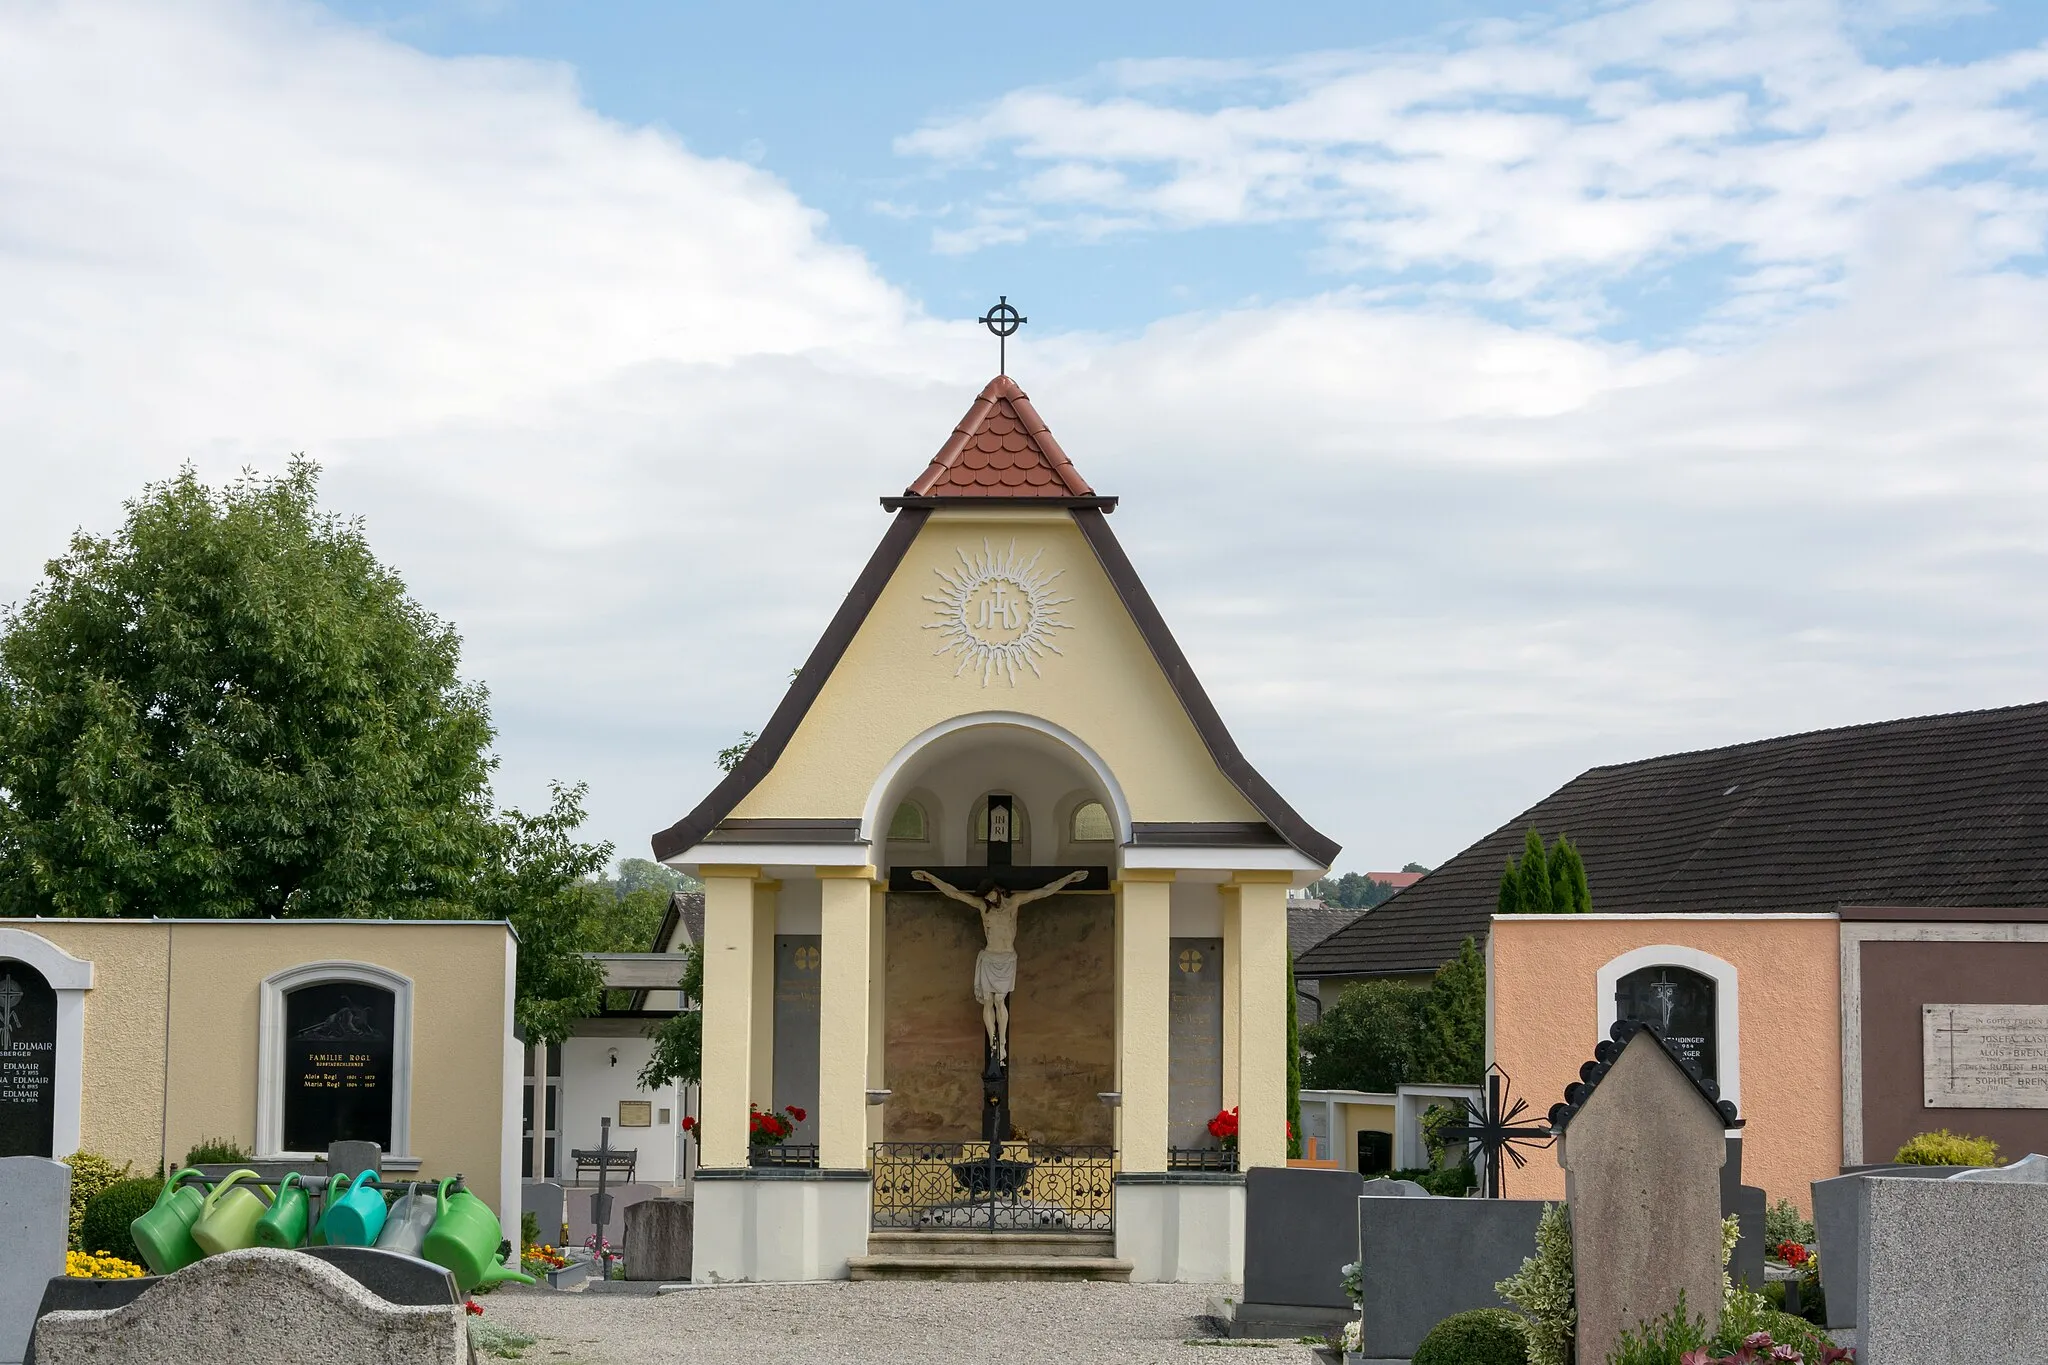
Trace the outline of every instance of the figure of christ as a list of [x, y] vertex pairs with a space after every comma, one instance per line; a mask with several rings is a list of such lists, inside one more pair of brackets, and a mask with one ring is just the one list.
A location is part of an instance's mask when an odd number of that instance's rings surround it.
[[976, 956], [973, 992], [981, 1007], [989, 1047], [999, 1065], [1006, 1066], [1009, 1020], [1007, 996], [1015, 987], [1017, 958], [1015, 944], [1020, 907], [1051, 896], [1088, 876], [1086, 869], [1076, 870], [1039, 889], [1016, 892], [1005, 891], [991, 882], [978, 894], [964, 892], [921, 868], [910, 874], [948, 897], [978, 909], [987, 945]]

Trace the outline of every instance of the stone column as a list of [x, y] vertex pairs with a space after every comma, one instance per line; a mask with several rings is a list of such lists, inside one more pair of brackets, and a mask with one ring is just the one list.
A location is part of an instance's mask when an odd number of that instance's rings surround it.
[[1121, 1100], [1116, 1127], [1121, 1169], [1126, 1173], [1167, 1169], [1169, 1042], [1169, 963], [1171, 948], [1170, 892], [1176, 873], [1169, 869], [1126, 869], [1115, 886], [1117, 935], [1118, 1080]]
[[865, 1096], [870, 1035], [870, 952], [873, 867], [860, 865], [816, 868], [821, 885], [821, 940], [819, 1080], [819, 1166], [826, 1169], [864, 1169], [867, 1164], [867, 1120]]
[[[886, 913], [887, 881], [879, 878], [870, 884], [869, 977], [868, 1041], [867, 1046], [867, 1089], [886, 1089]], [[867, 1107], [867, 1141], [871, 1144], [885, 1140], [886, 1106]]]
[[751, 1064], [748, 1088], [748, 1100], [765, 1110], [774, 1106], [775, 942], [779, 880], [756, 879], [753, 889], [753, 940], [751, 1010]]
[[745, 1167], [749, 1162], [748, 1106], [754, 1069], [756, 918], [756, 867], [717, 865], [701, 867], [699, 875], [705, 886], [704, 981], [699, 1159], [703, 1168]]
[[1239, 1110], [1239, 1168], [1286, 1165], [1286, 1012], [1293, 1004], [1287, 997], [1287, 927], [1286, 894], [1292, 875], [1284, 871], [1239, 871], [1223, 889], [1226, 970], [1235, 962], [1237, 1079], [1235, 1103]]

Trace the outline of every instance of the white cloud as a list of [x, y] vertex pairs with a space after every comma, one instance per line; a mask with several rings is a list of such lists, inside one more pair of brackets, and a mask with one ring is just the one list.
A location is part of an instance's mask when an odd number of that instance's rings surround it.
[[1966, 213], [1985, 262], [2039, 251], [2048, 221], [2048, 114], [2023, 98], [2048, 86], [2048, 46], [1963, 62], [1882, 64], [1866, 53], [1849, 15], [1828, 0], [1745, 3], [1639, 0], [1572, 17], [1451, 28], [1432, 49], [1404, 47], [1265, 63], [1132, 63], [1107, 69], [1100, 94], [1033, 87], [901, 137], [898, 151], [968, 168], [995, 167], [1003, 185], [934, 230], [940, 246], [956, 251], [1043, 234], [1098, 236], [1110, 230], [1172, 230], [1302, 219], [1323, 225], [1329, 265], [1435, 282], [1446, 272], [1481, 272], [1487, 297], [1578, 322], [1612, 316], [1602, 292], [1639, 271], [1728, 251], [1729, 318], [1749, 319], [1830, 295], [1873, 207], [1906, 195]]
[[[712, 752], [764, 718], [886, 524], [872, 500], [913, 478], [981, 383], [985, 338], [928, 321], [772, 176], [592, 115], [558, 67], [435, 59], [296, 8], [90, 4], [0, 10], [0, 593], [17, 600], [74, 525], [111, 526], [121, 497], [192, 458], [212, 477], [304, 448], [329, 464], [328, 503], [367, 517], [374, 545], [466, 637], [466, 668], [493, 686], [509, 798], [532, 802], [549, 776], [591, 779], [597, 828], [632, 854], [709, 788]], [[1137, 338], [1037, 337], [1016, 367], [1091, 483], [1126, 499], [1115, 523], [1244, 747], [1310, 817], [1352, 846], [1346, 866], [1438, 860], [1588, 764], [1826, 724], [2038, 698], [2048, 661], [2047, 284], [2004, 266], [1985, 222], [2023, 223], [2028, 186], [1986, 181], [1944, 192], [1882, 195], [1812, 226], [1782, 202], [1774, 235], [1822, 243], [1772, 262], [1760, 294], [1825, 290], [1829, 302], [1718, 348], [1633, 346], [1360, 292], [1160, 322]], [[1425, 117], [1414, 90], [1569, 84], [1585, 64], [1549, 29], [1504, 31], [1317, 97], [1381, 102], [1386, 135], [1482, 164], [1527, 138], [1620, 166], [1695, 138], [1685, 175], [1724, 201], [1758, 182], [1751, 148], [1714, 142], [1723, 106], [1605, 77], [1586, 89], [1629, 113], [1596, 156], [1573, 128]], [[1560, 249], [1539, 210], [1579, 181], [1530, 176], [1529, 212], [1498, 200], [1464, 239], [1547, 272]], [[1602, 16], [1669, 61], [1785, 68], [1797, 43], [1719, 38], [1687, 56], [1658, 9]], [[1229, 122], [1134, 107], [1131, 127], [1207, 146]], [[1141, 94], [1212, 81], [1211, 67], [1155, 63], [1128, 81]], [[1673, 230], [1647, 211], [1622, 217], [1610, 255]], [[1825, 34], [1807, 41], [1817, 70], [1847, 80]], [[1321, 119], [1294, 97], [1257, 118]], [[1352, 59], [1319, 57], [1289, 69], [1342, 73]]]

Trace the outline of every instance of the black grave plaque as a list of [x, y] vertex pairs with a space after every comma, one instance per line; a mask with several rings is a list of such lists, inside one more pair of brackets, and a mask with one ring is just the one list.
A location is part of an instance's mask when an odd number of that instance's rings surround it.
[[1654, 965], [1627, 974], [1618, 981], [1616, 991], [1617, 1019], [1653, 1024], [1681, 1057], [1696, 1063], [1704, 1078], [1718, 1082], [1716, 982], [1707, 976], [1677, 965]]
[[56, 1041], [56, 993], [37, 969], [17, 959], [0, 959], [0, 1156], [54, 1156]]
[[284, 1147], [291, 1152], [324, 1152], [336, 1141], [369, 1141], [391, 1151], [394, 1060], [395, 996], [390, 990], [358, 982], [326, 982], [298, 988], [287, 994], [284, 1093]]

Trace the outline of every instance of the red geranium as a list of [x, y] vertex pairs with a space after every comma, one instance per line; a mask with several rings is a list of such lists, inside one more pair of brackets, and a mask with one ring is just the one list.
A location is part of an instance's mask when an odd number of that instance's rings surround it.
[[1796, 1242], [1788, 1241], [1779, 1244], [1774, 1250], [1775, 1257], [1789, 1266], [1797, 1267], [1804, 1266], [1809, 1259], [1810, 1254], [1804, 1245]]
[[749, 1125], [750, 1142], [757, 1146], [773, 1146], [781, 1144], [794, 1134], [797, 1125], [805, 1119], [806, 1111], [793, 1105], [780, 1110], [762, 1110], [750, 1104]]
[[1227, 1147], [1235, 1145], [1238, 1137], [1239, 1125], [1239, 1112], [1237, 1106], [1221, 1111], [1209, 1121], [1207, 1126], [1210, 1134], [1221, 1141]]

